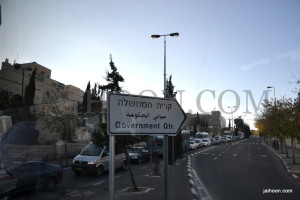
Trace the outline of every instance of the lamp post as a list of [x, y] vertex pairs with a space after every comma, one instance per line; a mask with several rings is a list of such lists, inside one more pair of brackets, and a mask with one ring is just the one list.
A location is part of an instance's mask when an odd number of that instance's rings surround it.
[[[165, 135], [164, 138], [164, 151], [163, 155], [164, 163], [164, 200], [167, 200], [168, 198], [168, 135]], [[164, 37], [164, 75], [163, 73], [164, 79], [164, 87], [163, 91], [164, 95], [164, 98], [166, 98], [166, 36], [176, 37], [180, 36], [178, 32], [174, 33], [159, 35], [151, 35], [152, 40], [153, 39], [156, 39], [162, 37]], [[174, 146], [174, 141], [172, 141], [172, 146]], [[172, 150], [174, 150], [175, 149], [173, 147]], [[171, 153], [173, 154], [174, 151]]]
[[177, 33], [166, 34], [160, 35], [151, 35], [152, 40], [153, 39], [156, 39], [162, 37], [164, 37], [164, 75], [163, 73], [164, 77], [164, 98], [166, 98], [166, 36], [177, 37], [179, 36], [179, 33], [175, 32]]
[[233, 113], [232, 108], [236, 108], [236, 106], [229, 106], [227, 107], [231, 109], [231, 116], [232, 122], [232, 126], [231, 130], [232, 128], [231, 132], [232, 130], [231, 135], [233, 134], [233, 129], [234, 131], [233, 127], [234, 123], [233, 122], [234, 118], [233, 120]]

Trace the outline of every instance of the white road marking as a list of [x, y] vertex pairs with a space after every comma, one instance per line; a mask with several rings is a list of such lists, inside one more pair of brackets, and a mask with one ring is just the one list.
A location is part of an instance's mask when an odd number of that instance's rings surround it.
[[99, 185], [105, 182], [103, 181], [99, 181], [101, 182], [94, 183], [93, 186]]
[[199, 195], [201, 199], [209, 200], [213, 200], [212, 199], [209, 193], [206, 188], [202, 182], [194, 169], [192, 169], [193, 177], [196, 188], [195, 187], [197, 194], [198, 192], [198, 197]]

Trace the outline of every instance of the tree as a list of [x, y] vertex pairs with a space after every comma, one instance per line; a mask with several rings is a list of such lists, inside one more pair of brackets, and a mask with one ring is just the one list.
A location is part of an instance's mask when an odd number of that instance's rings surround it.
[[[50, 98], [48, 103], [43, 105], [42, 106], [40, 110], [36, 114], [37, 118], [41, 120], [43, 123], [43, 129], [47, 128], [51, 132], [58, 134], [55, 136], [65, 142], [65, 155], [67, 159], [68, 152], [67, 147], [67, 142], [73, 142], [71, 133], [74, 131], [77, 118], [77, 114], [74, 111], [73, 107], [69, 107], [61, 105], [58, 100], [59, 100], [58, 97], [53, 96], [55, 97]], [[66, 165], [68, 165], [68, 160], [66, 159]]]
[[100, 115], [101, 117], [102, 107], [101, 92], [98, 86], [99, 85], [95, 83], [93, 88], [92, 89], [90, 97], [91, 97], [91, 109], [92, 111], [100, 113]]
[[82, 113], [86, 113], [87, 111], [87, 102], [88, 104], [87, 99], [88, 94], [86, 93], [90, 92], [90, 80], [87, 85], [86, 89], [83, 96], [82, 107]]
[[36, 74], [36, 67], [33, 71], [28, 84], [25, 89], [25, 97], [24, 95], [25, 105], [31, 106], [29, 105], [34, 105], [35, 90], [36, 90], [35, 86]]
[[[107, 71], [105, 80], [108, 82], [106, 85], [99, 85], [98, 87], [100, 91], [101, 89], [101, 96], [102, 96], [104, 91], [108, 91], [117, 93], [121, 93], [122, 91], [121, 87], [119, 86], [119, 82], [124, 82], [124, 78], [120, 75], [112, 60], [112, 56], [110, 54], [110, 64], [109, 62], [112, 71], [110, 72]], [[132, 185], [133, 186], [132, 190], [135, 191], [139, 191], [139, 189], [136, 184], [132, 170], [130, 164], [130, 162], [128, 150], [128, 146], [129, 144], [134, 142], [135, 138], [136, 137], [128, 136], [119, 136], [116, 141], [118, 145], [117, 146], [116, 148], [121, 148], [125, 150], [126, 158], [130, 174]]]
[[[169, 159], [169, 164], [173, 164], [176, 160], [177, 155], [173, 155], [175, 154], [175, 147], [176, 149], [174, 142], [175, 144], [175, 136], [174, 138], [173, 136], [169, 138], [172, 140], [168, 140], [168, 148], [169, 146], [168, 153]], [[166, 97], [169, 98], [175, 98], [176, 96], [176, 92], [174, 92], [174, 89], [175, 87], [172, 82], [172, 75], [170, 75], [169, 78], [166, 83]]]
[[166, 97], [169, 98], [174, 98], [176, 97], [176, 93], [178, 92], [174, 92], [174, 89], [175, 87], [172, 82], [172, 75], [170, 75], [169, 78], [166, 83]]
[[271, 137], [275, 137], [279, 139], [281, 144], [281, 151], [283, 152], [282, 146], [285, 145], [286, 156], [289, 157], [289, 156], [285, 140], [287, 138], [291, 138], [292, 147], [293, 163], [296, 163], [295, 159], [294, 150], [294, 145], [295, 139], [299, 139], [300, 129], [299, 127], [300, 123], [300, 118], [299, 111], [300, 113], [299, 102], [299, 95], [295, 99], [289, 98], [284, 98], [270, 102], [270, 101], [266, 100], [263, 105], [263, 109], [261, 114], [256, 118], [256, 127], [265, 135]]
[[[122, 88], [119, 86], [119, 82], [124, 82], [124, 78], [117, 72], [117, 68], [115, 66], [113, 60], [112, 62], [112, 57], [110, 54], [110, 64], [109, 62], [112, 71], [110, 72], [107, 71], [106, 74], [106, 78], [105, 78], [108, 83], [106, 84], [108, 85], [103, 85], [99, 86], [99, 90], [100, 89], [103, 91], [107, 91], [119, 93], [122, 92]], [[102, 92], [101, 94], [103, 94]]]

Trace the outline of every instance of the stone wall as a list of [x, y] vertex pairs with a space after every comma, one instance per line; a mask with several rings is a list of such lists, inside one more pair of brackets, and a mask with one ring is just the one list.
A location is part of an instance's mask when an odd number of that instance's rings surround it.
[[[1, 157], [3, 162], [12, 161], [21, 161], [38, 160], [51, 161], [58, 160], [64, 158], [65, 158], [66, 153], [65, 152], [65, 143], [59, 143], [61, 144], [51, 145], [17, 145], [7, 144], [2, 147], [1, 146], [2, 153]], [[68, 159], [72, 158], [78, 154], [87, 144], [85, 143], [67, 143]]]
[[[300, 149], [300, 139], [298, 142], [297, 139], [294, 140], [295, 147], [296, 149]], [[284, 141], [286, 141], [286, 145], [290, 147], [291, 147], [291, 139], [289, 138]]]

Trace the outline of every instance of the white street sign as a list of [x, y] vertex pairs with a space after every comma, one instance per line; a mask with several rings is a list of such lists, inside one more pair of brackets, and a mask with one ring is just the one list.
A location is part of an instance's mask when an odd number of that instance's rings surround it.
[[142, 96], [122, 94], [118, 93], [108, 93], [108, 134], [115, 135], [126, 135], [130, 134], [139, 135], [176, 135], [180, 129], [180, 128], [186, 119], [186, 115], [176, 100], [177, 99], [168, 99], [153, 97]]

